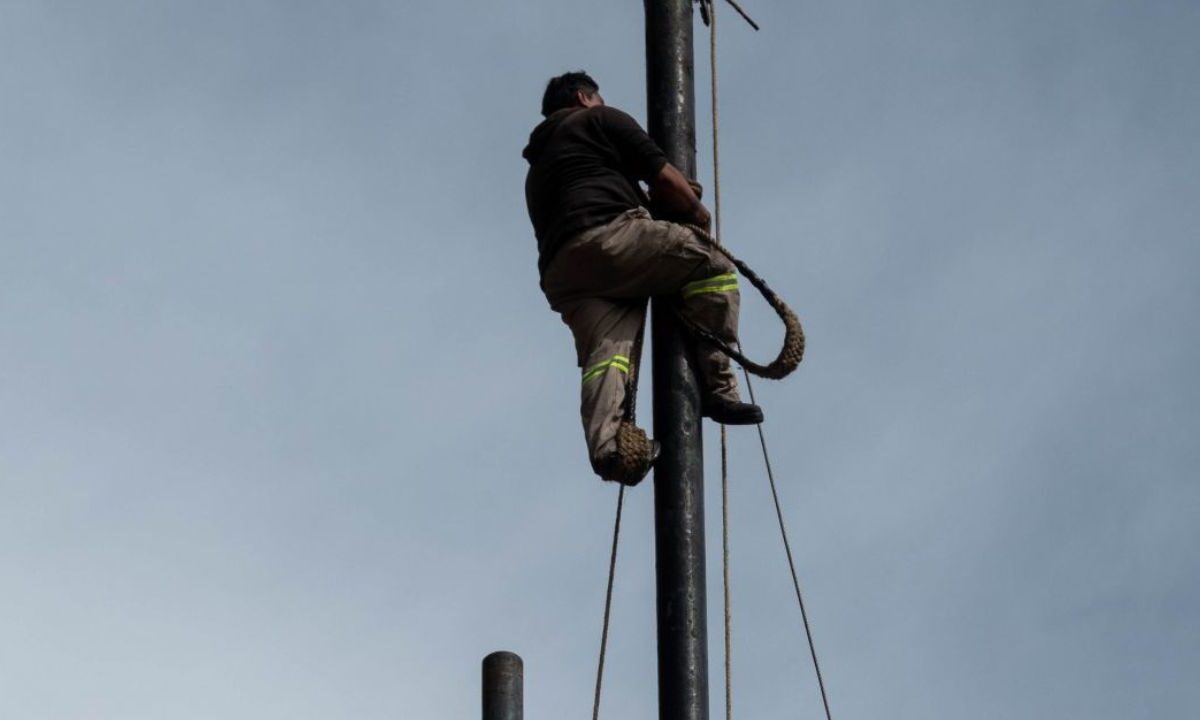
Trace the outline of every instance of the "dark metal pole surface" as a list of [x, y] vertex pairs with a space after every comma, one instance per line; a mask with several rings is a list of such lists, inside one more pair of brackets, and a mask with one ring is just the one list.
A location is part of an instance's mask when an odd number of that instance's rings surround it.
[[[699, 393], [692, 362], [669, 299], [658, 298], [652, 304], [654, 436], [662, 445], [662, 454], [655, 467], [654, 481], [655, 491], [659, 701], [659, 720], [708, 720], [709, 712], [703, 495], [703, 464]], [[644, 0], [646, 20], [648, 131], [665, 152], [669, 160], [688, 177], [696, 176], [692, 24], [692, 0]]]
[[482, 720], [523, 720], [523, 662], [517, 654], [500, 650], [485, 657], [482, 664]]

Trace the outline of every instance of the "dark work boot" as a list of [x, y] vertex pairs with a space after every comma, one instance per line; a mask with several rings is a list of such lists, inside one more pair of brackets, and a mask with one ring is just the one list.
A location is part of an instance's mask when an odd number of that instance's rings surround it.
[[761, 408], [755, 404], [721, 399], [715, 399], [702, 404], [702, 415], [724, 425], [751, 425], [763, 423], [764, 417]]

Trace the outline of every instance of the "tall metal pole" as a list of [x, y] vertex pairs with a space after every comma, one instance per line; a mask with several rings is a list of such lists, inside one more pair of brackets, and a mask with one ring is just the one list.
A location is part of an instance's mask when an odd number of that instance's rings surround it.
[[482, 662], [482, 720], [523, 720], [523, 664], [521, 658], [513, 652], [499, 651], [487, 655]]
[[[691, 357], [670, 306], [660, 298], [652, 303], [654, 434], [663, 447], [654, 472], [656, 539], [659, 703], [659, 720], [709, 720], [702, 445], [699, 393]], [[648, 131], [665, 152], [670, 162], [688, 177], [695, 177], [695, 136], [692, 23], [692, 0], [644, 0], [646, 20]]]

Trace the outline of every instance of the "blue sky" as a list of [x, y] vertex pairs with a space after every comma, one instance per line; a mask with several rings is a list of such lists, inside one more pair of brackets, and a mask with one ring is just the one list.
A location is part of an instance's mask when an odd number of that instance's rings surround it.
[[[528, 717], [584, 717], [590, 709], [615, 489], [590, 476], [576, 415], [578, 377], [568, 333], [537, 291], [535, 247], [522, 202], [523, 147], [549, 75], [582, 67], [596, 76], [609, 103], [645, 118], [641, 3], [6, 2], [0, 3], [0, 619], [0, 716], [27, 719], [472, 717], [478, 713], [478, 662], [490, 650], [511, 649], [525, 657]], [[785, 383], [756, 385], [836, 718], [1193, 717], [1200, 711], [1200, 486], [1200, 382], [1197, 176], [1200, 172], [1200, 5], [1182, 1], [924, 2], [744, 2], [764, 30], [755, 34], [723, 12], [720, 74], [725, 238], [804, 318], [811, 348], [802, 369]], [[821, 713], [753, 433], [731, 431], [735, 714], [746, 717], [817, 718]], [[629, 494], [602, 717], [656, 718], [651, 488]], [[771, 353], [779, 330], [764, 304], [747, 297], [741, 328], [752, 355]], [[705, 45], [697, 42], [700, 182], [711, 184]], [[710, 548], [720, 547], [715, 428], [707, 428]], [[719, 556], [710, 556], [711, 666], [720, 667]], [[719, 673], [712, 674], [713, 717], [721, 715]]]

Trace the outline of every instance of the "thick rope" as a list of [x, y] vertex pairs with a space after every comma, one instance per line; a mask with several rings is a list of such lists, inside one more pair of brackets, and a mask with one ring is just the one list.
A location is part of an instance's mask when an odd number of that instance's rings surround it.
[[606, 477], [619, 483], [623, 486], [635, 486], [643, 480], [647, 473], [651, 462], [653, 444], [644, 430], [636, 426], [633, 421], [623, 420], [618, 426], [616, 438], [616, 452], [607, 470]]
[[775, 311], [785, 326], [785, 334], [782, 346], [776, 358], [766, 365], [761, 365], [747, 358], [739, 349], [732, 346], [714, 333], [680, 314], [681, 323], [694, 335], [710, 343], [738, 362], [749, 372], [768, 379], [781, 379], [792, 373], [802, 361], [805, 348], [805, 338], [799, 319], [781, 298], [745, 263], [737, 258], [725, 247], [718, 243], [714, 237], [698, 226], [687, 224], [689, 228], [700, 238], [708, 242], [733, 263], [741, 275], [752, 284]]
[[[706, 230], [694, 224], [684, 223], [699, 237], [711, 244], [736, 266], [739, 272], [758, 290], [784, 323], [785, 334], [781, 350], [775, 359], [766, 365], [756, 363], [709, 330], [678, 313], [680, 321], [692, 334], [710, 343], [741, 364], [747, 371], [768, 379], [782, 379], [795, 370], [803, 358], [805, 339], [799, 319], [780, 297], [747, 265], [736, 257], [720, 243], [720, 205], [719, 122], [717, 97], [716, 28], [715, 0], [699, 0], [702, 18], [710, 30], [710, 65], [714, 180], [714, 234], [710, 235]], [[757, 31], [758, 26], [735, 0], [726, 0]]]

